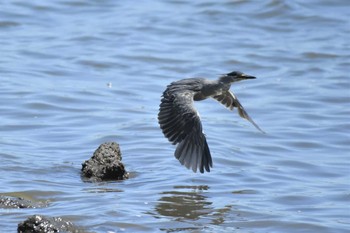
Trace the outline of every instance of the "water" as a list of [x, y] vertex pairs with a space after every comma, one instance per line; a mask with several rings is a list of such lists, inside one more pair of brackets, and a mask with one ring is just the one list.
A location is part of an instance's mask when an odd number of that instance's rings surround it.
[[[0, 232], [15, 232], [18, 223], [35, 214], [64, 218], [92, 232], [350, 232], [350, 176], [349, 147], [350, 83], [349, 79], [350, 53], [350, 5], [347, 1], [303, 0], [235, 1], [114, 1], [110, 0], [98, 1], [19, 1], [0, 2], [0, 133], [0, 194], [20, 197], [48, 204], [46, 208], [0, 210]], [[258, 77], [258, 79], [235, 84], [232, 88], [252, 118], [268, 134], [261, 134], [251, 125], [212, 100], [197, 103], [213, 158], [214, 166], [211, 173], [195, 174], [181, 166], [173, 156], [174, 148], [162, 135], [157, 122], [157, 115], [160, 96], [167, 84], [180, 78], [202, 76], [213, 78], [233, 70], [239, 70]], [[90, 157], [99, 144], [106, 141], [117, 141], [121, 146], [124, 164], [132, 176], [128, 180], [117, 182], [87, 183], [80, 178], [81, 163]]]

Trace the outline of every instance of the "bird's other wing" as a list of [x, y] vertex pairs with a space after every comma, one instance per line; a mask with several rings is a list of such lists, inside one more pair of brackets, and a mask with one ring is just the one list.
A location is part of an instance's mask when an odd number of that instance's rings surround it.
[[245, 110], [241, 104], [236, 96], [230, 91], [226, 91], [220, 95], [213, 96], [214, 100], [215, 99], [231, 110], [233, 110], [235, 106], [236, 107], [237, 107], [239, 115], [243, 118], [247, 120], [253, 124], [257, 129], [263, 133], [265, 133], [252, 119]]
[[188, 168], [192, 168], [195, 173], [199, 167], [200, 172], [203, 173], [205, 169], [208, 173], [212, 164], [212, 160], [208, 145], [205, 136], [202, 131], [202, 127], [200, 119], [196, 109], [194, 108], [193, 101], [193, 97], [194, 93], [191, 91], [179, 91], [173, 92], [168, 89], [163, 94], [160, 106], [160, 110], [158, 116], [158, 120], [161, 128], [164, 134], [168, 139], [171, 142], [178, 145], [175, 152], [175, 156], [180, 162], [180, 163]]

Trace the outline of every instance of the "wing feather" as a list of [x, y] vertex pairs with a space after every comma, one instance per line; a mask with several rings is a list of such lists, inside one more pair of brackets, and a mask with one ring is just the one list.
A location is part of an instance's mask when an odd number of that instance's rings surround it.
[[253, 124], [257, 129], [263, 133], [265, 133], [253, 120], [248, 114], [243, 107], [236, 96], [230, 91], [226, 91], [220, 95], [217, 95], [213, 97], [215, 99], [231, 110], [233, 110], [235, 106], [238, 110], [238, 114], [243, 118], [247, 120]]
[[160, 106], [160, 110], [158, 116], [158, 121], [163, 132], [170, 142], [174, 144], [178, 144], [175, 153], [175, 157], [179, 160], [181, 164], [195, 172], [199, 169], [202, 174], [205, 169], [208, 173], [212, 164], [212, 160], [209, 148], [205, 136], [202, 131], [202, 125], [198, 114], [193, 104], [194, 91], [180, 90], [169, 85], [163, 94]]

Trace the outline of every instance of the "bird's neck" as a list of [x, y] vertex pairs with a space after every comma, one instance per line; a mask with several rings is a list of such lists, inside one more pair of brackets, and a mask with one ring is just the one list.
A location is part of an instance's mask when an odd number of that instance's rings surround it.
[[228, 91], [231, 85], [231, 84], [224, 83], [219, 81], [215, 81], [215, 82], [208, 84], [204, 86], [203, 87], [201, 91], [201, 95], [207, 98], [215, 96], [220, 95], [225, 92]]

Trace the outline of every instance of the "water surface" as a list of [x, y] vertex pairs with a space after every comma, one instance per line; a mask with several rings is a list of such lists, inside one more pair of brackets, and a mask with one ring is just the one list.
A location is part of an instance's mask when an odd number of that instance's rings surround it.
[[[350, 52], [350, 5], [345, 1], [293, 1], [281, 0], [259, 1], [144, 1], [132, 2], [110, 1], [19, 1], [0, 3], [0, 147], [0, 194], [46, 203], [49, 207], [32, 209], [0, 209], [0, 232], [15, 232], [18, 223], [35, 214], [64, 218], [91, 232], [320, 232], [350, 232], [350, 176], [349, 147], [350, 83], [349, 78]], [[230, 112], [212, 100], [196, 103], [213, 157], [214, 166], [211, 173], [195, 174], [181, 166], [173, 156], [174, 148], [162, 135], [157, 122], [157, 113], [161, 95], [167, 84], [181, 78], [202, 76], [212, 78], [233, 70], [239, 70], [259, 78], [235, 84], [232, 88], [254, 121], [267, 133], [263, 135], [235, 112]], [[120, 144], [124, 163], [132, 178], [118, 182], [86, 183], [80, 177], [81, 163], [90, 157], [96, 148], [105, 141], [115, 141]]]

